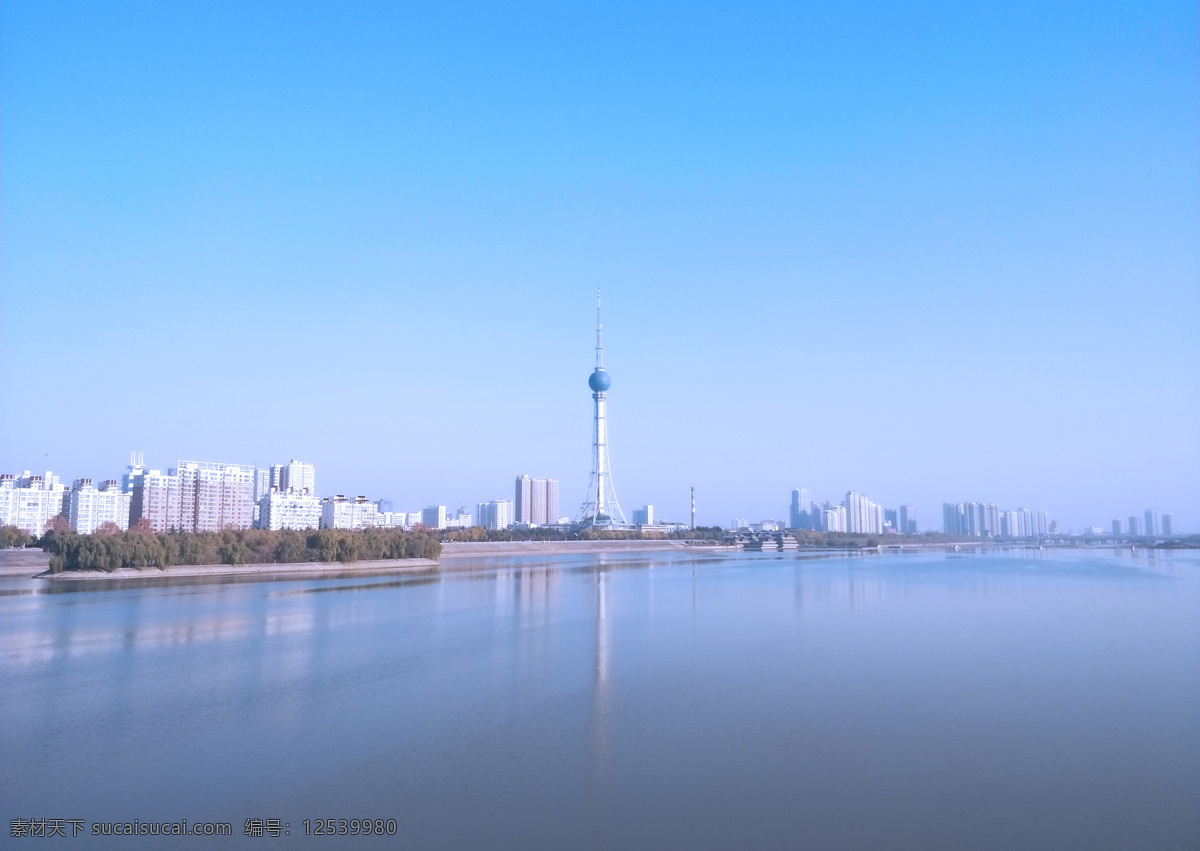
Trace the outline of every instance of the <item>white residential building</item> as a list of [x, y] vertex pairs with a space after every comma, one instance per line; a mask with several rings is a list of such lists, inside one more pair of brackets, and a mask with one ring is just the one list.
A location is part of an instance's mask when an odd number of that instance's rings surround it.
[[357, 496], [351, 500], [341, 494], [321, 500], [320, 528], [362, 529], [379, 525], [380, 514], [376, 505], [364, 496]]
[[827, 503], [820, 510], [820, 527], [822, 531], [831, 532], [847, 532], [847, 511], [844, 505], [831, 506]]
[[67, 513], [70, 506], [66, 504], [67, 488], [59, 482], [59, 477], [48, 471], [41, 475], [34, 475], [25, 470], [20, 476], [9, 474], [0, 475], [0, 525], [16, 526], [34, 537], [42, 535], [51, 519]]
[[874, 533], [881, 534], [883, 530], [883, 515], [881, 506], [874, 503], [865, 496], [851, 491], [846, 494], [844, 505], [846, 518], [844, 531], [851, 533]]
[[316, 494], [314, 465], [293, 459], [284, 465], [274, 465], [271, 469], [271, 486], [276, 488], [281, 492], [293, 491], [297, 493], [302, 493], [306, 491], [311, 494]]
[[508, 528], [512, 524], [513, 512], [513, 502], [508, 500], [495, 500], [477, 504], [478, 524], [488, 531], [495, 531]]
[[122, 490], [116, 480], [107, 480], [96, 486], [90, 478], [76, 479], [69, 495], [69, 508], [68, 517], [71, 528], [81, 534], [93, 533], [106, 523], [112, 522], [121, 530], [126, 530], [129, 526], [131, 494]]
[[285, 493], [273, 491], [264, 496], [260, 502], [260, 528], [271, 530], [295, 530], [316, 529], [320, 527], [322, 518], [322, 503], [319, 497], [311, 493], [290, 491]]
[[378, 517], [378, 521], [377, 525], [381, 527], [398, 528], [406, 527], [410, 526], [409, 519], [410, 515], [404, 512], [384, 511], [380, 511]]

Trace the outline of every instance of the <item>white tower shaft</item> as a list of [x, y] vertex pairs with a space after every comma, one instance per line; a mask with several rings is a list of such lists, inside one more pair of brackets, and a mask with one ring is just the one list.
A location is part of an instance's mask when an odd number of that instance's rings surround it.
[[617, 499], [612, 481], [608, 444], [607, 425], [607, 389], [609, 380], [603, 366], [603, 347], [600, 297], [598, 292], [597, 306], [596, 368], [589, 383], [593, 388], [594, 409], [592, 471], [586, 497], [577, 520], [579, 525], [602, 526], [625, 526], [626, 521]]

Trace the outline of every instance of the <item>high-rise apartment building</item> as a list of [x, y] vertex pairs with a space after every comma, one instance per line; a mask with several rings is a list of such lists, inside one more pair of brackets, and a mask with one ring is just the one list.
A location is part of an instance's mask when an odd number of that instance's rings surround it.
[[[833, 505], [826, 503], [819, 509], [820, 521], [820, 530], [827, 532], [848, 532], [847, 516], [848, 512], [844, 505]], [[816, 512], [815, 508], [811, 510]]]
[[155, 533], [184, 530], [184, 521], [182, 515], [182, 500], [177, 477], [170, 471], [166, 473], [143, 468], [132, 475], [130, 518], [131, 526], [144, 518]]
[[1143, 534], [1152, 537], [1159, 534], [1159, 513], [1157, 509], [1147, 509], [1144, 513], [1144, 519]]
[[[255, 494], [264, 483], [268, 483], [267, 491], [257, 498], [255, 525], [260, 528], [276, 530], [318, 528], [322, 518], [323, 505], [315, 491], [315, 473], [313, 465], [292, 459], [287, 465], [272, 465], [266, 477], [262, 469], [255, 472]], [[329, 528], [355, 528], [342, 526], [332, 526]]]
[[521, 525], [536, 526], [557, 524], [559, 519], [559, 482], [555, 479], [539, 479], [523, 475], [516, 478], [514, 508], [514, 523]]
[[320, 500], [320, 529], [363, 529], [379, 525], [380, 516], [376, 504], [360, 494], [351, 500], [342, 494]]
[[1173, 536], [1174, 532], [1173, 529], [1174, 525], [1173, 514], [1169, 513], [1164, 513], [1161, 518], [1161, 534], [1165, 537]]
[[906, 534], [917, 534], [917, 523], [915, 506], [907, 505], [901, 505], [898, 510], [899, 516], [899, 532]]
[[495, 500], [477, 504], [478, 525], [489, 531], [496, 531], [508, 528], [513, 523], [513, 502], [508, 500]]
[[20, 475], [6, 474], [0, 475], [0, 525], [12, 525], [35, 537], [42, 535], [46, 530], [46, 526], [54, 517], [67, 515], [70, 506], [66, 502], [68, 490], [51, 471], [47, 471], [42, 475], [35, 475], [25, 470]]
[[89, 534], [97, 530], [106, 523], [113, 523], [120, 531], [129, 527], [131, 494], [122, 490], [116, 480], [106, 480], [97, 487], [90, 478], [75, 479], [68, 498], [69, 504], [68, 517], [71, 529], [81, 534]]
[[1139, 523], [1139, 518], [1135, 515], [1129, 515], [1127, 522], [1127, 534], [1134, 537], [1139, 536], [1140, 532]]
[[1111, 523], [1112, 534], [1115, 536], [1121, 535], [1121, 524], [1119, 519], [1114, 519]]
[[284, 493], [291, 491], [302, 493], [316, 494], [315, 481], [315, 470], [314, 465], [293, 459], [284, 465], [273, 465], [270, 474], [271, 486]]
[[322, 516], [322, 504], [320, 498], [313, 493], [292, 491], [280, 492], [272, 490], [259, 501], [260, 513], [259, 528], [271, 530], [300, 530], [320, 528]]
[[246, 529], [252, 526], [254, 518], [254, 495], [257, 482], [256, 469], [251, 465], [181, 461], [166, 474], [156, 470], [144, 470], [133, 480], [130, 523], [146, 518], [155, 532], [179, 531], [186, 532], [220, 531], [224, 529]]
[[851, 491], [846, 494], [844, 503], [846, 514], [846, 531], [852, 533], [883, 533], [883, 519], [882, 508], [863, 495]]
[[226, 529], [246, 529], [252, 527], [255, 468], [251, 465], [181, 461], [174, 470], [180, 492], [182, 531], [220, 531]]

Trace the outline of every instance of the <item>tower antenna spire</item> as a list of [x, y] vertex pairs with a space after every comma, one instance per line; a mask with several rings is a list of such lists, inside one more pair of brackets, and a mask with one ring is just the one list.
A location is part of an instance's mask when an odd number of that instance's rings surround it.
[[596, 368], [603, 368], [603, 353], [602, 332], [601, 309], [601, 292], [598, 288], [597, 293], [597, 316], [596, 347]]

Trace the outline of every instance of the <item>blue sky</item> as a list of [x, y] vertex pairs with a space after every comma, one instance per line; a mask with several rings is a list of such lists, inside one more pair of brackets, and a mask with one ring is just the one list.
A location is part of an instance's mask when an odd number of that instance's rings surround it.
[[589, 468], [594, 292], [604, 290], [613, 467], [625, 511], [651, 501], [666, 518], [685, 519], [689, 486], [696, 485], [700, 523], [783, 516], [792, 486], [836, 502], [851, 488], [888, 505], [915, 503], [923, 525], [936, 525], [943, 500], [983, 500], [1042, 509], [1076, 528], [1155, 507], [1200, 530], [1200, 70], [1195, 3], [737, 4], [54, 3], [13, 0], [0, 7], [2, 118], [0, 237], [0, 469], [51, 468], [64, 476], [116, 477], [134, 448], [160, 468], [180, 458], [271, 464], [297, 457], [317, 464], [319, 490], [390, 498], [407, 509], [508, 497], [519, 473], [560, 478], [564, 514], [581, 502]]

